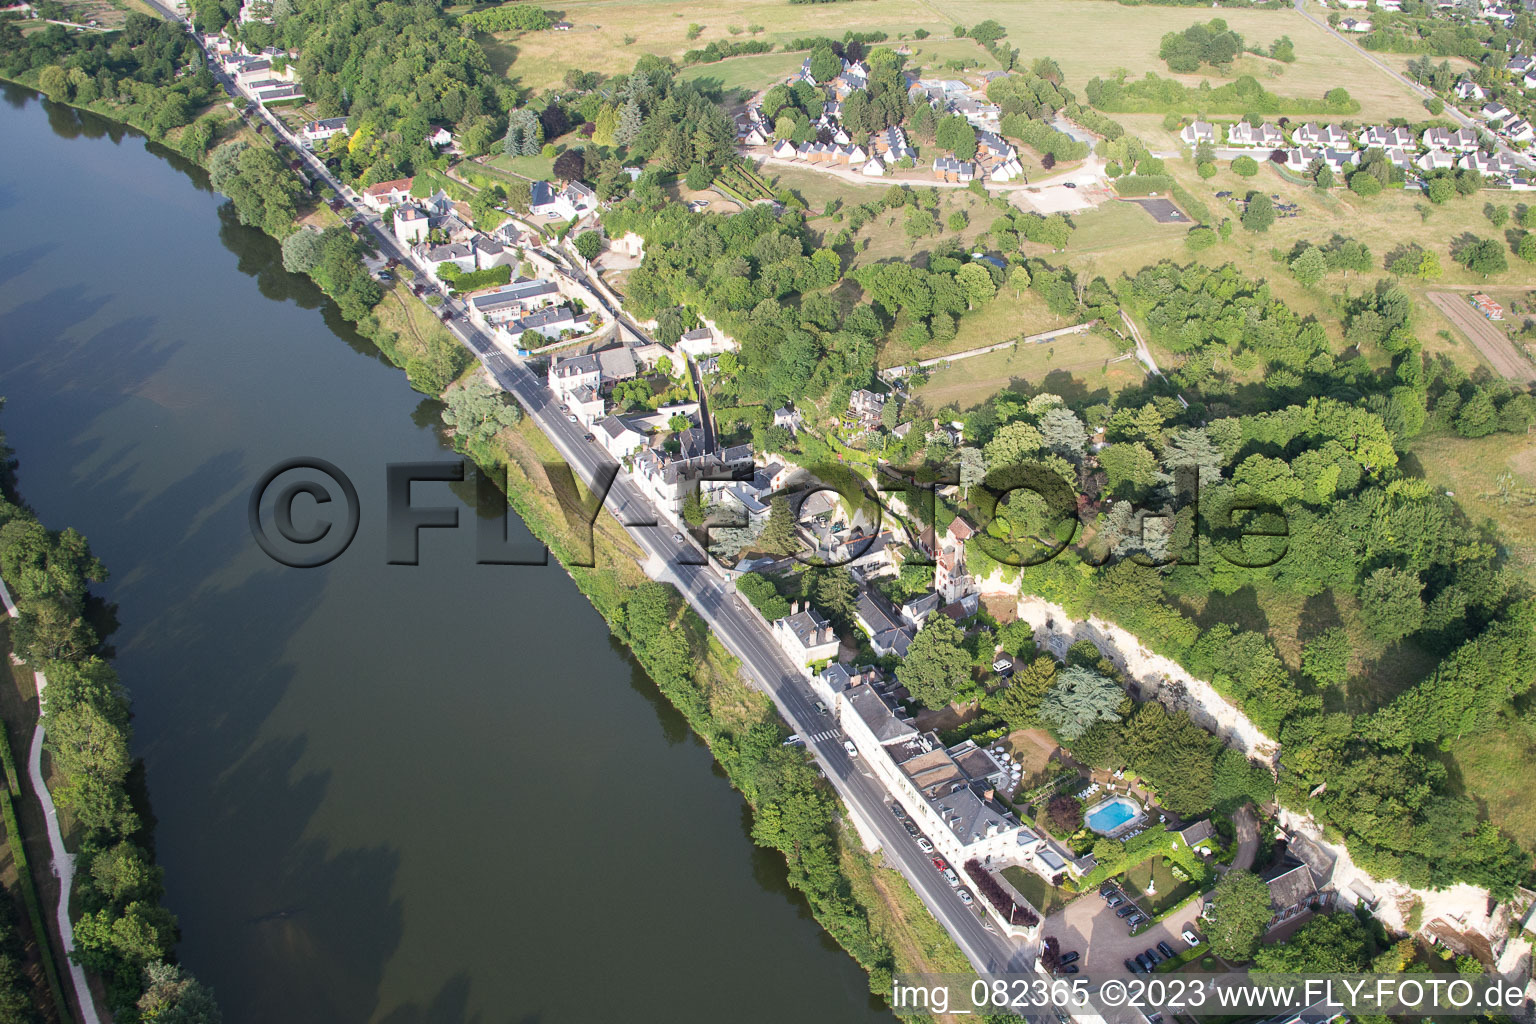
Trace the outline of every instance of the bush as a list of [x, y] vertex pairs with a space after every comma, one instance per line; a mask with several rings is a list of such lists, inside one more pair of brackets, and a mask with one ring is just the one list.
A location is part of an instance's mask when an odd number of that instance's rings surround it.
[[1218, 170], [1214, 163], [1207, 161], [1202, 161], [1197, 166], [1197, 172], [1202, 179], [1209, 179], [1215, 176]]
[[1256, 175], [1259, 169], [1258, 164], [1252, 156], [1240, 156], [1232, 161], [1232, 170], [1237, 174], [1244, 177], [1252, 177]]

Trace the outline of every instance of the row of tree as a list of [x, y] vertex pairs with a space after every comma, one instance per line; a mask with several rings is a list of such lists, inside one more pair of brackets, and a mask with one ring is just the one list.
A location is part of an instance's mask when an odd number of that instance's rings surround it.
[[[61, 780], [53, 797], [72, 813], [81, 831], [78, 874], [71, 903], [79, 915], [74, 927], [77, 961], [103, 977], [114, 1016], [121, 1021], [149, 1020], [209, 1024], [221, 1018], [208, 990], [165, 962], [172, 957], [177, 933], [175, 918], [162, 905], [162, 876], [145, 844], [148, 809], [136, 802], [127, 785], [132, 762], [129, 701], [112, 668], [99, 654], [100, 641], [90, 621], [88, 585], [105, 580], [106, 572], [77, 531], [50, 532], [11, 494], [0, 495], [0, 570], [21, 612], [11, 631], [14, 651], [49, 679], [42, 720], [53, 768]], [[0, 461], [9, 460], [0, 435]]]

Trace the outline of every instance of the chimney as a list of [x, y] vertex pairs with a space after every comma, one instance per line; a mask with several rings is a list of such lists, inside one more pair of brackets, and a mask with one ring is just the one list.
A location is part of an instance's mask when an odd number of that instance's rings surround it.
[[995, 788], [989, 784], [984, 791], [984, 800], [991, 801], [995, 799]]

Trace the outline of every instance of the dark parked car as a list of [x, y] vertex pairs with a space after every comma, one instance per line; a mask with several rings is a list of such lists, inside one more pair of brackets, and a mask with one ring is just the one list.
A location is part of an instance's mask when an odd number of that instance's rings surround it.
[[1120, 907], [1116, 912], [1118, 917], [1124, 918], [1137, 913], [1137, 909], [1135, 905], [1127, 902], [1125, 905]]
[[1123, 896], [1117, 893], [1106, 898], [1107, 905], [1111, 908], [1120, 907], [1126, 902]]
[[1077, 951], [1071, 951], [1062, 955], [1060, 959], [1060, 963], [1064, 964], [1070, 964], [1079, 959], [1080, 955]]
[[1145, 953], [1136, 955], [1135, 962], [1141, 967], [1143, 972], [1150, 972], [1153, 962], [1148, 959]]
[[1166, 959], [1170, 959], [1174, 957], [1175, 953], [1172, 947], [1165, 941], [1161, 941], [1157, 944], [1156, 948], [1162, 955]]
[[1079, 973], [1080, 969], [1078, 965], [1073, 964], [1062, 967], [1059, 973], [1069, 975]]
[[1128, 971], [1134, 974], [1145, 973], [1145, 971], [1137, 961], [1130, 959], [1125, 959], [1124, 965]]
[[900, 803], [893, 803], [891, 809], [894, 816], [899, 820], [905, 820], [908, 816]]
[[1163, 958], [1159, 955], [1155, 949], [1150, 948], [1142, 954], [1154, 965], [1160, 962]]
[[1128, 927], [1133, 930], [1143, 924], [1148, 920], [1143, 914], [1137, 913], [1127, 919]]

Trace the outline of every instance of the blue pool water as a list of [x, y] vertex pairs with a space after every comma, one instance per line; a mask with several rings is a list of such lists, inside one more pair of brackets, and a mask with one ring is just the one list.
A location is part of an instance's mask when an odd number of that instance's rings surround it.
[[1139, 809], [1133, 801], [1123, 797], [1115, 797], [1100, 803], [1086, 813], [1086, 822], [1093, 831], [1103, 834], [1107, 834], [1124, 825], [1139, 813]]

